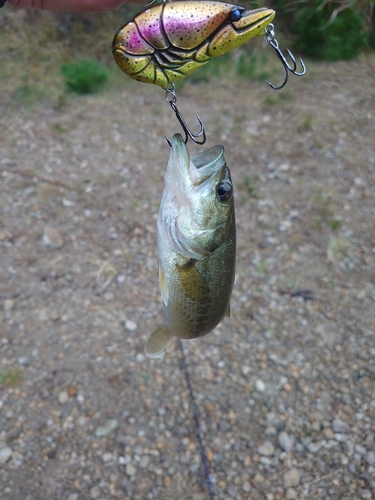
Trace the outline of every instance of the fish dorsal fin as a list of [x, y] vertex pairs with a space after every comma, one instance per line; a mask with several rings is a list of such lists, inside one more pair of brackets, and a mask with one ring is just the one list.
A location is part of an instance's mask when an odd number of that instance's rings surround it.
[[205, 296], [209, 294], [209, 288], [207, 284], [204, 279], [195, 266], [195, 262], [194, 259], [191, 259], [183, 266], [176, 265], [178, 271], [182, 288], [187, 297], [192, 300], [200, 300]]
[[144, 350], [146, 355], [150, 358], [163, 358], [171, 342], [172, 335], [166, 327], [165, 325], [159, 325], [154, 331], [149, 338], [145, 346]]

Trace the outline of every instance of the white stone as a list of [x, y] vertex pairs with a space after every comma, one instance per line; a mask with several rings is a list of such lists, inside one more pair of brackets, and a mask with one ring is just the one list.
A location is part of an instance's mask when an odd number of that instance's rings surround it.
[[247, 365], [243, 365], [241, 368], [241, 371], [242, 375], [247, 376], [251, 371], [251, 367]]
[[137, 329], [137, 324], [134, 322], [130, 320], [126, 320], [125, 323], [125, 328], [130, 331], [133, 331]]
[[108, 452], [105, 452], [102, 457], [103, 462], [107, 463], [108, 462], [112, 461], [113, 460], [113, 456], [112, 453]]
[[286, 492], [285, 493], [285, 499], [288, 500], [293, 500], [297, 498], [297, 493], [295, 489], [291, 488], [287, 488]]
[[284, 487], [287, 488], [294, 487], [298, 486], [298, 485], [300, 481], [300, 471], [296, 468], [292, 468], [284, 474], [283, 479]]
[[11, 299], [5, 299], [4, 302], [4, 309], [5, 311], [9, 311], [14, 308], [15, 301]]
[[287, 432], [283, 431], [278, 435], [278, 444], [283, 451], [290, 452], [292, 449], [295, 441], [294, 436], [290, 436]]
[[255, 383], [255, 390], [259, 393], [264, 393], [266, 389], [266, 385], [265, 384], [262, 380], [258, 379]]
[[63, 391], [59, 394], [58, 399], [60, 404], [64, 404], [68, 402], [69, 398], [69, 395], [67, 391]]
[[360, 493], [360, 498], [364, 500], [371, 500], [373, 497], [371, 491], [367, 489], [362, 489]]
[[131, 464], [127, 464], [125, 468], [125, 471], [128, 476], [132, 476], [136, 475], [136, 468]]
[[116, 419], [109, 419], [105, 421], [103, 425], [96, 428], [95, 432], [95, 436], [100, 437], [106, 437], [118, 427], [118, 420]]
[[10, 459], [12, 455], [12, 451], [11, 448], [7, 447], [3, 447], [5, 448], [0, 449], [0, 466], [2, 466], [6, 464]]
[[72, 201], [67, 199], [63, 199], [62, 201], [62, 205], [65, 207], [72, 207], [76, 204]]

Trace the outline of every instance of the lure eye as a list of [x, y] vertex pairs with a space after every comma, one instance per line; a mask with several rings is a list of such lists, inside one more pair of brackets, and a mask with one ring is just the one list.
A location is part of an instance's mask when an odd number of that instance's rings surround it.
[[231, 21], [237, 21], [241, 18], [242, 12], [240, 9], [236, 9], [232, 11], [231, 16]]
[[224, 181], [217, 186], [217, 197], [220, 202], [224, 202], [228, 200], [231, 197], [232, 193], [232, 186], [228, 182]]

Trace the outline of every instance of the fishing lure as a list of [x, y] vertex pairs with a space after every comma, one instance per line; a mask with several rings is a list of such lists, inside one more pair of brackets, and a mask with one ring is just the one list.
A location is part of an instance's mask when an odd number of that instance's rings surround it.
[[275, 10], [264, 8], [248, 10], [239, 5], [209, 0], [187, 0], [170, 2], [164, 2], [148, 8], [138, 14], [118, 31], [113, 39], [112, 52], [115, 60], [121, 70], [137, 81], [155, 84], [166, 90], [166, 99], [174, 112], [185, 133], [185, 144], [189, 137], [198, 144], [204, 144], [206, 137], [204, 127], [198, 115], [197, 118], [201, 128], [198, 133], [192, 133], [177, 108], [174, 82], [184, 78], [209, 62], [211, 58], [220, 56], [238, 47], [256, 36], [265, 35], [267, 41], [276, 52], [285, 69], [285, 79], [281, 85], [276, 86], [267, 81], [272, 88], [279, 90], [287, 83], [289, 73], [299, 76], [305, 74], [306, 69], [301, 58], [302, 72], [297, 72], [296, 60], [288, 48], [287, 52], [292, 62], [291, 66], [280, 49], [274, 33], [274, 27], [271, 23], [275, 16]]
[[273, 20], [275, 13], [272, 9], [263, 8], [249, 11], [238, 5], [207, 0], [188, 0], [184, 1], [161, 3], [145, 10], [136, 15], [133, 20], [122, 27], [116, 34], [113, 41], [113, 55], [120, 68], [133, 79], [146, 83], [153, 83], [165, 89], [172, 83], [189, 75], [208, 62], [211, 58], [220, 56], [236, 48], [258, 35], [264, 35], [264, 30]]

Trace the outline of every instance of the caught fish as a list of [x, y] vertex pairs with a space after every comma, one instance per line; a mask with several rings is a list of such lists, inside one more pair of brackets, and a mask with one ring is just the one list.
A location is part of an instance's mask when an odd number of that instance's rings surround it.
[[265, 29], [271, 22], [275, 16], [274, 10], [265, 8], [250, 10], [238, 5], [208, 0], [190, 0], [184, 1], [160, 3], [141, 12], [119, 30], [114, 37], [112, 48], [114, 59], [121, 69], [133, 79], [147, 83], [153, 83], [165, 89], [172, 83], [187, 76], [208, 62], [211, 58], [220, 56], [238, 47], [256, 36], [265, 34]]
[[236, 242], [233, 188], [229, 169], [224, 158], [224, 147], [219, 145], [190, 157], [184, 141], [180, 133], [172, 136], [170, 157], [165, 177], [165, 185], [157, 222], [158, 236], [159, 284], [163, 304], [164, 320], [151, 335], [145, 346], [145, 354], [151, 358], [163, 358], [174, 336], [184, 339], [193, 339], [208, 334], [230, 311], [230, 300], [235, 274], [235, 264]]

